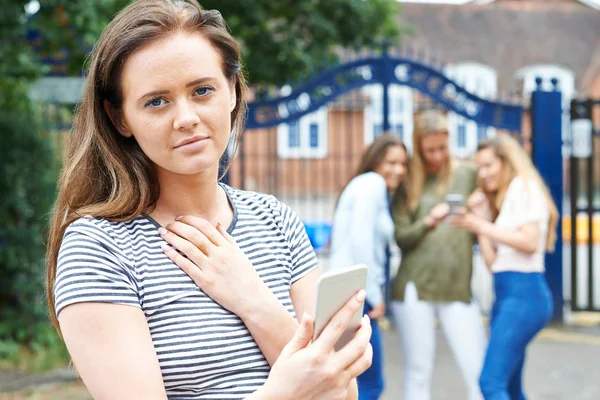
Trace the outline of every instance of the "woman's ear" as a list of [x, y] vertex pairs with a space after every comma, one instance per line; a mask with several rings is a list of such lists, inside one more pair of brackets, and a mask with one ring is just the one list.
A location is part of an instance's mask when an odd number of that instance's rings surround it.
[[128, 128], [124, 122], [122, 117], [122, 113], [113, 107], [111, 103], [104, 99], [104, 108], [107, 114], [111, 120], [113, 124], [119, 133], [124, 137], [129, 138], [133, 136], [132, 132]]

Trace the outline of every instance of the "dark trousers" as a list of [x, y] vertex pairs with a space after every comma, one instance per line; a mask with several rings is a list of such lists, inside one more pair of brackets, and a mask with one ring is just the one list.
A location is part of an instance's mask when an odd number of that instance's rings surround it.
[[[359, 400], [378, 400], [384, 389], [383, 368], [383, 364], [381, 338], [381, 332], [376, 320], [371, 320], [372, 335], [370, 340], [373, 350], [373, 358], [372, 365], [362, 374], [358, 378]], [[365, 314], [371, 310], [371, 306], [366, 301], [364, 312]]]

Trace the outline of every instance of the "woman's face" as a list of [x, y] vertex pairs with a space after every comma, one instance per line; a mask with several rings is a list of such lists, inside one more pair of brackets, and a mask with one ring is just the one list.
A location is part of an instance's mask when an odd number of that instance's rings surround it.
[[385, 155], [375, 171], [383, 177], [386, 183], [388, 190], [392, 191], [396, 190], [407, 174], [407, 164], [408, 158], [406, 152], [402, 146], [395, 145], [387, 148]]
[[191, 175], [218, 170], [218, 162], [227, 145], [231, 129], [231, 112], [235, 106], [235, 84], [224, 76], [221, 57], [208, 40], [198, 33], [178, 33], [149, 44], [134, 52], [125, 62], [121, 78], [124, 99], [121, 118], [116, 119], [120, 133], [127, 137], [133, 136], [145, 154], [156, 166], [159, 172], [168, 172], [180, 175]]
[[448, 133], [436, 133], [423, 136], [420, 140], [420, 147], [421, 153], [427, 172], [433, 174], [437, 173], [447, 164], [449, 156], [448, 147]]
[[479, 151], [476, 155], [475, 160], [478, 167], [478, 177], [485, 191], [489, 193], [494, 193], [498, 191], [503, 177], [503, 164], [501, 160], [492, 149], [487, 148]]

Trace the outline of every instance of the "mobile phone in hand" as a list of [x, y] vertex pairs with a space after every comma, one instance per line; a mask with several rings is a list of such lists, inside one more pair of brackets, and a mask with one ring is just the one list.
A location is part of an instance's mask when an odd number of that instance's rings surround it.
[[[313, 340], [317, 339], [323, 330], [331, 320], [334, 315], [343, 307], [350, 298], [366, 287], [367, 275], [367, 267], [363, 264], [351, 266], [337, 269], [323, 274], [319, 279], [317, 286], [317, 295], [315, 317], [315, 326]], [[354, 336], [360, 327], [363, 313], [363, 306], [353, 316], [345, 331], [335, 345], [336, 350], [343, 348]]]
[[449, 215], [455, 215], [457, 214], [457, 210], [464, 207], [465, 206], [464, 197], [462, 194], [455, 194], [451, 193], [446, 195], [445, 200], [449, 207]]

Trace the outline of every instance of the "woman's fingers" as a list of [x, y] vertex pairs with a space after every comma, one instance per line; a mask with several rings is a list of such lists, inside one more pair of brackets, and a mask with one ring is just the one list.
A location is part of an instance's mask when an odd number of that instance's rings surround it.
[[294, 336], [283, 349], [280, 355], [280, 359], [285, 359], [289, 357], [298, 351], [306, 347], [310, 342], [312, 338], [314, 326], [314, 318], [306, 313], [305, 313], [300, 324], [297, 329]]
[[[166, 225], [166, 229], [170, 232], [179, 237], [190, 242], [205, 254], [209, 253], [215, 245], [212, 242], [204, 233], [195, 227], [181, 221], [177, 221]], [[168, 241], [169, 235], [162, 235], [164, 239]], [[179, 250], [183, 251], [183, 249], [172, 243]]]
[[333, 350], [336, 343], [345, 331], [353, 317], [359, 309], [362, 309], [366, 297], [365, 290], [360, 290], [357, 294], [351, 297], [346, 303], [334, 316], [324, 329], [316, 340], [314, 344], [319, 352], [326, 353]]
[[177, 222], [184, 224], [196, 229], [214, 245], [219, 246], [223, 245], [225, 241], [222, 234], [209, 222], [201, 218], [196, 217], [192, 216], [183, 216], [175, 218]]
[[162, 248], [165, 253], [169, 258], [172, 261], [186, 273], [195, 282], [200, 286], [203, 276], [201, 266], [191, 261], [187, 258], [182, 255], [172, 247], [165, 243], [163, 243]]
[[353, 377], [357, 377], [367, 370], [372, 364], [373, 354], [373, 350], [372, 346], [369, 342], [364, 353], [353, 363], [344, 371], [350, 376]]
[[237, 242], [235, 240], [227, 231], [221, 223], [218, 223], [216, 227], [216, 228], [221, 235], [231, 244], [235, 246], [237, 246]]
[[363, 316], [360, 329], [357, 332], [354, 338], [345, 346], [335, 354], [336, 362], [339, 363], [339, 367], [343, 369], [347, 369], [361, 358], [368, 349], [372, 331], [370, 320], [368, 316]]
[[[198, 266], [201, 266], [206, 261], [207, 257], [205, 253], [205, 250], [201, 249], [199, 245], [188, 240], [171, 231], [164, 228], [159, 228], [159, 233], [163, 239], [173, 247], [174, 247], [173, 251], [179, 255], [181, 255], [175, 250], [178, 250], [184, 254], [190, 260]], [[170, 254], [166, 254], [171, 258]], [[196, 238], [197, 242], [200, 239]], [[165, 248], [163, 245], [163, 251]]]

